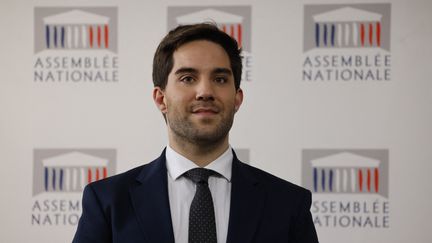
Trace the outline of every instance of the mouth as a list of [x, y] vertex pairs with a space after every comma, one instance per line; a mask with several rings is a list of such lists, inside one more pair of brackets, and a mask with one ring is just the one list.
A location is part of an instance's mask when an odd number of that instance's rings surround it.
[[219, 109], [217, 107], [213, 106], [197, 106], [192, 108], [192, 114], [207, 116], [209, 116], [214, 115], [219, 113]]
[[213, 115], [217, 114], [217, 112], [213, 110], [209, 109], [198, 109], [194, 111], [191, 113], [198, 115], [210, 116]]

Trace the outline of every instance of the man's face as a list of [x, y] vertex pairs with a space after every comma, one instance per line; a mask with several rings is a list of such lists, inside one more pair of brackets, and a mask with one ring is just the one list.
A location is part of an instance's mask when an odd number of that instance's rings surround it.
[[166, 116], [169, 133], [177, 138], [191, 143], [204, 145], [219, 142], [227, 138], [228, 133], [232, 125], [234, 115], [241, 104], [243, 97], [242, 91], [235, 89], [233, 73], [231, 69], [229, 57], [223, 48], [219, 45], [209, 41], [200, 40], [187, 43], [179, 47], [173, 54], [174, 65], [169, 75], [165, 91], [155, 87], [154, 96], [155, 100], [161, 110]]

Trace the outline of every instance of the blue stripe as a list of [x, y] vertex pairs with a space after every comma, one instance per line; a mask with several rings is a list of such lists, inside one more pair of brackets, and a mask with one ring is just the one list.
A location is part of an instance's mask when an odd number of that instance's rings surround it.
[[45, 174], [44, 172], [45, 176], [44, 181], [45, 191], [48, 191], [48, 179], [49, 173], [48, 168], [45, 168]]
[[64, 44], [65, 34], [65, 30], [64, 26], [62, 27], [61, 28], [61, 44], [62, 48], [64, 48]]
[[57, 27], [55, 26], [53, 26], [54, 30], [54, 46], [57, 47]]
[[52, 182], [53, 190], [57, 189], [56, 188], [56, 182], [55, 184], [56, 180], [56, 173], [54, 167], [52, 170], [53, 175], [52, 173]]
[[317, 176], [318, 178], [317, 172], [317, 168], [314, 168], [313, 171], [313, 178], [314, 188], [314, 192], [317, 192]]
[[328, 25], [324, 24], [324, 36], [323, 37], [324, 45], [327, 46], [327, 26]]
[[323, 169], [321, 170], [322, 178], [322, 182], [321, 180], [322, 187], [322, 191], [325, 191], [325, 169]]
[[46, 39], [46, 44], [47, 48], [50, 48], [50, 30], [49, 25], [46, 25], [46, 29], [45, 27], [46, 33], [45, 37]]
[[333, 171], [334, 170], [330, 169], [329, 174], [329, 190], [332, 191], [333, 187]]
[[319, 43], [320, 43], [319, 39], [320, 33], [320, 27], [318, 23], [316, 23], [315, 26], [315, 37], [316, 47], [319, 47]]
[[59, 181], [60, 185], [59, 183], [60, 190], [63, 190], [63, 172], [64, 172], [62, 168], [60, 171]]
[[331, 29], [331, 45], [334, 46], [335, 31], [335, 26], [336, 25], [332, 24]]

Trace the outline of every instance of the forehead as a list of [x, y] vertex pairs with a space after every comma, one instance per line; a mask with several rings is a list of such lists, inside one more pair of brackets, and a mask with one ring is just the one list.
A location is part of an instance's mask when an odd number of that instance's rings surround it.
[[230, 69], [230, 62], [229, 57], [224, 48], [218, 44], [210, 41], [204, 40], [197, 40], [186, 43], [178, 48], [173, 54], [173, 58], [174, 62], [173, 71], [179, 68], [188, 67], [200, 69], [211, 68], [226, 68]]

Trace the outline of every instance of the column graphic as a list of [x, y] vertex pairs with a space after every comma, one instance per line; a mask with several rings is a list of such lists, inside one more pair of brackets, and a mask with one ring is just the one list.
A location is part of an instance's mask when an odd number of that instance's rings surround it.
[[313, 191], [316, 193], [334, 192], [349, 193], [379, 193], [379, 186], [380, 176], [379, 165], [380, 161], [375, 159], [365, 157], [350, 153], [345, 152], [334, 155], [313, 160], [311, 162], [313, 170]]
[[313, 16], [313, 18], [315, 25], [315, 43], [316, 47], [381, 47], [381, 25], [382, 15], [376, 13], [350, 7], [343, 7], [341, 8]]
[[51, 191], [81, 191], [87, 184], [107, 177], [107, 172], [108, 160], [101, 158], [92, 156], [78, 152], [73, 152], [66, 154], [46, 159], [42, 161], [44, 172], [44, 190], [48, 192]]
[[303, 24], [303, 52], [315, 49], [327, 50], [342, 49], [365, 49], [363, 50], [376, 49], [390, 51], [391, 29], [391, 3], [357, 3], [353, 4], [306, 4], [304, 7]]
[[45, 17], [43, 19], [45, 34], [45, 49], [108, 49], [110, 44], [110, 39], [109, 35], [110, 29], [109, 24], [110, 18], [105, 16], [100, 15], [80, 10], [71, 10], [66, 12]]
[[71, 149], [51, 148], [49, 149], [34, 149], [34, 156], [33, 181], [33, 195], [37, 195], [41, 193], [68, 193], [81, 192], [87, 184], [106, 178], [115, 174], [116, 149]]

